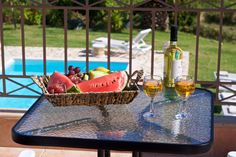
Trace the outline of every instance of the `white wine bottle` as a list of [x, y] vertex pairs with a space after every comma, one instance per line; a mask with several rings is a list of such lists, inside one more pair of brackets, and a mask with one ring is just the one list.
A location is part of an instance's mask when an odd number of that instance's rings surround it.
[[183, 53], [181, 49], [177, 45], [177, 27], [176, 25], [172, 25], [171, 28], [170, 39], [170, 43], [169, 47], [165, 50], [164, 55], [164, 83], [165, 87], [175, 87], [175, 80], [177, 77], [182, 75], [182, 65]]

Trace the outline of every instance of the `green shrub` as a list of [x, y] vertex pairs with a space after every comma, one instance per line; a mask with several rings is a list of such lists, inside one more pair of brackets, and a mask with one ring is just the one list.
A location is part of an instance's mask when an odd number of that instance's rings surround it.
[[[46, 24], [51, 26], [54, 27], [60, 27], [64, 26], [64, 10], [60, 9], [54, 10], [56, 9], [51, 9], [53, 10], [48, 11], [46, 18]], [[71, 0], [57, 0], [59, 1], [55, 3], [55, 5], [60, 6], [71, 6], [72, 4]], [[69, 19], [71, 12], [70, 10], [68, 13], [68, 19]]]
[[[210, 24], [212, 23], [219, 24], [220, 20], [220, 13], [206, 13], [208, 14], [204, 14], [204, 20], [205, 22]], [[223, 22], [226, 25], [235, 25], [236, 23], [236, 13], [234, 12], [227, 12], [229, 13], [224, 13]]]
[[218, 13], [207, 13], [209, 14], [204, 14], [204, 21], [207, 23], [219, 23], [220, 20], [219, 19], [220, 14]]
[[71, 11], [70, 17], [68, 21], [68, 29], [81, 29], [85, 27], [85, 17], [81, 14], [78, 12], [73, 11], [72, 13]]
[[14, 19], [15, 21], [15, 22], [19, 23], [20, 21], [20, 11], [15, 9], [14, 10], [7, 8], [5, 9], [3, 9], [3, 22], [9, 24], [13, 23]]
[[192, 12], [180, 12], [178, 15], [178, 23], [179, 29], [180, 31], [184, 31], [186, 32], [190, 31], [192, 26], [195, 25], [196, 18], [196, 14]]
[[[213, 24], [204, 24], [200, 26], [200, 36], [212, 39], [218, 40], [219, 32], [219, 25]], [[236, 31], [234, 27], [235, 26], [223, 26], [222, 35], [223, 42], [224, 41], [235, 42], [236, 40]], [[196, 26], [193, 31], [195, 32], [196, 30]]]
[[[108, 12], [106, 11], [102, 10], [100, 11], [91, 11], [90, 18], [90, 26], [95, 30], [107, 30], [108, 20]], [[114, 32], [121, 32], [124, 27], [125, 29], [125, 24], [127, 23], [128, 19], [128, 14], [127, 12], [123, 12], [118, 10], [113, 10], [111, 13], [111, 30]], [[99, 5], [109, 7], [114, 6], [120, 6], [114, 1], [112, 0], [108, 0], [104, 2]]]
[[214, 105], [214, 113], [216, 114], [220, 114], [222, 111], [222, 106], [218, 105]]
[[[112, 12], [111, 19], [111, 30], [114, 32], [121, 32], [122, 30], [125, 26], [124, 20], [125, 16], [126, 15], [122, 15], [122, 12], [117, 10], [115, 10]], [[108, 16], [105, 16], [103, 19], [105, 26], [105, 28], [108, 24]]]
[[63, 10], [50, 10], [46, 17], [46, 24], [51, 26], [52, 27], [60, 27], [64, 25], [64, 14]]
[[40, 11], [32, 9], [26, 9], [24, 13], [25, 19], [25, 23], [31, 25], [40, 25], [42, 21], [42, 15]]

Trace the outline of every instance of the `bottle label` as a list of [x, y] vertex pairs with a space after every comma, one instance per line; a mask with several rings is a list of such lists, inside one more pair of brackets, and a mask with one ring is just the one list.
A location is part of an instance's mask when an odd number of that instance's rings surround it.
[[173, 60], [172, 63], [171, 78], [171, 79], [175, 79], [180, 76], [182, 75], [182, 60], [181, 59], [179, 60]]

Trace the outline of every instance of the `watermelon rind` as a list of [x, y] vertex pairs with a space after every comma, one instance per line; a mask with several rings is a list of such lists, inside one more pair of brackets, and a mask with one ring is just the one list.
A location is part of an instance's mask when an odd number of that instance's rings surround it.
[[121, 72], [124, 73], [126, 77], [125, 78], [126, 83], [124, 83], [124, 87], [123, 85], [121, 92], [122, 91], [127, 87], [128, 87], [129, 83], [129, 77], [128, 72], [124, 71]]
[[67, 93], [82, 93], [80, 91], [76, 86], [72, 86], [68, 91], [67, 89]]

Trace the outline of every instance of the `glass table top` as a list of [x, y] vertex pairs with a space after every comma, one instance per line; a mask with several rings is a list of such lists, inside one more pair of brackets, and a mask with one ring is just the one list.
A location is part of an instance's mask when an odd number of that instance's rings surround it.
[[[125, 149], [129, 150], [142, 149], [145, 151], [154, 151], [166, 145], [181, 149], [190, 148], [194, 146], [198, 147], [207, 146], [211, 144], [213, 136], [213, 101], [212, 95], [208, 90], [197, 89], [193, 95], [188, 100], [186, 104], [186, 111], [188, 114], [188, 118], [183, 120], [176, 120], [175, 115], [178, 111], [178, 106], [179, 100], [169, 100], [163, 97], [163, 95], [158, 97], [155, 100], [154, 111], [156, 117], [152, 119], [145, 119], [142, 115], [149, 110], [149, 105], [150, 99], [142, 92], [129, 104], [98, 106], [77, 106], [55, 107], [42, 96], [30, 109], [15, 126], [13, 129], [13, 138], [16, 142], [24, 144], [62, 146], [75, 147], [98, 148], [100, 147], [112, 149]], [[59, 138], [63, 141], [70, 140], [71, 144], [59, 143]]]

